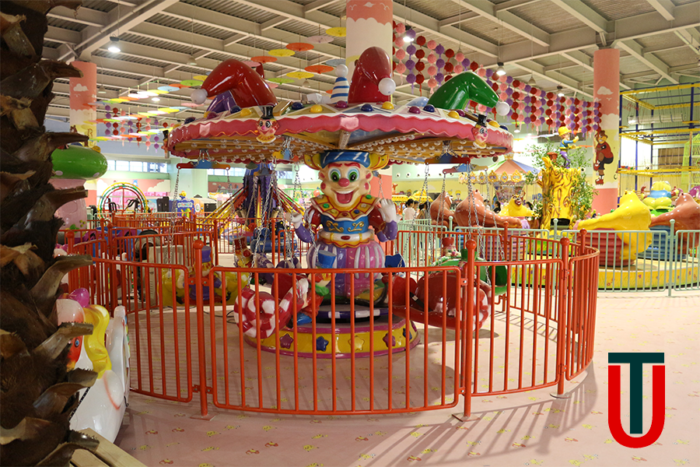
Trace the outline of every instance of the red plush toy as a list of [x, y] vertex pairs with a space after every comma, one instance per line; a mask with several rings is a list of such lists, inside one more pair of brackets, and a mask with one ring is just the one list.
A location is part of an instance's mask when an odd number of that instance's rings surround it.
[[[257, 319], [258, 315], [257, 308], [259, 303], [260, 333], [262, 338], [266, 338], [272, 335], [276, 329], [275, 316], [275, 301], [273, 295], [266, 292], [260, 292], [257, 298], [254, 289], [247, 287], [241, 291], [242, 307], [242, 328], [245, 334], [251, 337], [257, 337]], [[294, 294], [291, 285], [279, 304], [279, 318], [278, 325], [280, 329], [287, 325], [293, 314], [293, 306]], [[297, 310], [301, 310], [309, 305], [309, 281], [305, 278], [301, 278], [297, 283], [296, 304]], [[237, 302], [236, 307], [239, 312]]]

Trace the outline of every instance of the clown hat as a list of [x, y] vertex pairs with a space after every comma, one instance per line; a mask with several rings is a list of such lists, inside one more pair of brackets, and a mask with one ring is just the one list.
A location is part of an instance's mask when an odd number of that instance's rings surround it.
[[495, 107], [498, 102], [498, 95], [482, 78], [470, 71], [459, 74], [446, 82], [435, 91], [428, 101], [428, 104], [440, 109], [451, 110], [457, 109], [458, 110], [464, 109], [468, 104], [470, 100], [488, 107]]
[[250, 67], [235, 59], [229, 59], [218, 65], [209, 75], [203, 83], [200, 89], [194, 90], [191, 96], [194, 103], [203, 104], [207, 97], [213, 97], [229, 90], [236, 104], [242, 108], [257, 106], [273, 108], [277, 103], [276, 97], [260, 75]]
[[387, 53], [382, 49], [378, 47], [372, 47], [365, 50], [360, 57], [355, 63], [355, 67], [350, 86], [348, 98], [348, 104], [373, 103], [387, 102], [396, 89], [396, 85], [392, 78], [392, 68], [391, 61]]

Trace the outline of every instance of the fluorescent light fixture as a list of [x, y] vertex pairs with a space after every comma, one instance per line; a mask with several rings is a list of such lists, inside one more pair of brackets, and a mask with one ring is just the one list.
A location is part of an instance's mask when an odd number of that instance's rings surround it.
[[635, 125], [637, 124], [637, 120], [636, 116], [630, 115], [628, 118], [628, 124], [631, 125]]
[[496, 71], [496, 73], [498, 76], [502, 76], [506, 74], [506, 71], [505, 71], [503, 62], [498, 62], [498, 67]]
[[413, 41], [414, 39], [410, 36], [407, 33], [403, 38], [404, 43], [409, 43]]
[[107, 92], [107, 91], [104, 86], [105, 85], [102, 85], [98, 88], [97, 93], [98, 94], [106, 94]]
[[528, 85], [532, 86], [536, 86], [537, 84], [535, 79], [534, 78], [534, 74], [533, 74], [528, 82]]
[[564, 95], [563, 88], [560, 84], [558, 87], [557, 85], [557, 93], [559, 97], [563, 97]]
[[194, 56], [190, 55], [189, 55], [187, 60], [187, 64], [192, 66], [196, 66], [198, 65]]
[[518, 125], [516, 125], [514, 131], [514, 133], [520, 133], [520, 126]]
[[119, 38], [114, 36], [112, 36], [111, 38], [110, 36], [110, 41], [108, 47], [108, 51], [114, 53], [122, 52], [119, 43]]
[[160, 100], [160, 98], [158, 97], [154, 97], [150, 100], [153, 102], [159, 102]]

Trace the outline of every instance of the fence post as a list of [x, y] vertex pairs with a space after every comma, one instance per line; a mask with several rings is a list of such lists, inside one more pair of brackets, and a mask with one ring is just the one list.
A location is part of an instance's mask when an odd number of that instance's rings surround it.
[[219, 264], [218, 248], [219, 246], [219, 223], [218, 219], [214, 219], [213, 226], [213, 237], [211, 240], [214, 252], [213, 259], [214, 257], [214, 264], [218, 266]]
[[554, 226], [553, 231], [554, 229], [554, 238], [556, 239], [558, 235], [557, 226], [558, 228], [558, 218], [554, 218], [552, 221], [552, 222]]
[[474, 316], [474, 300], [476, 284], [475, 279], [477, 275], [475, 271], [475, 263], [477, 244], [475, 240], [469, 239], [466, 244], [468, 255], [467, 262], [464, 273], [464, 282], [466, 286], [466, 308], [463, 317], [463, 331], [462, 335], [465, 348], [463, 364], [464, 371], [462, 376], [464, 387], [464, 410], [463, 415], [465, 419], [471, 416], [472, 379], [472, 353], [474, 325], [475, 321]]
[[670, 225], [670, 231], [667, 240], [667, 259], [669, 267], [667, 269], [669, 276], [667, 281], [668, 297], [672, 296], [672, 292], [674, 287], [674, 280], [675, 272], [674, 270], [677, 265], [677, 260], [679, 256], [677, 253], [677, 241], [675, 231], [675, 220], [671, 218]]
[[196, 301], [197, 331], [198, 358], [199, 364], [199, 387], [201, 416], [196, 417], [208, 419], [212, 418], [208, 415], [207, 396], [206, 367], [205, 348], [204, 325], [203, 285], [202, 270], [202, 250], [204, 246], [204, 242], [198, 238], [193, 243], [195, 260], [194, 277]]
[[579, 257], [584, 255], [584, 251], [586, 240], [587, 230], [585, 229], [581, 229], [578, 234], [579, 244], [579, 249], [578, 253]]
[[559, 286], [559, 312], [557, 330], [557, 376], [558, 380], [557, 389], [557, 394], [552, 396], [559, 398], [567, 398], [564, 394], [564, 385], [566, 378], [567, 365], [566, 364], [566, 354], [568, 335], [567, 311], [566, 306], [568, 302], [568, 285], [570, 272], [569, 269], [569, 239], [565, 237], [560, 240], [561, 248], [561, 255], [562, 263], [558, 278]]
[[449, 216], [449, 228], [450, 232], [453, 231], [453, 216]]

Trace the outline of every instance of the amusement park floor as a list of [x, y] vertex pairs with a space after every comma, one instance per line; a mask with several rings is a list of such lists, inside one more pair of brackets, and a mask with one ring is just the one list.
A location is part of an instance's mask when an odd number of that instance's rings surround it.
[[[247, 413], [208, 407], [215, 417], [208, 421], [190, 418], [199, 414], [198, 394], [188, 403], [172, 402], [132, 393], [124, 424], [115, 444], [148, 466], [165, 465], [209, 467], [240, 466], [356, 467], [417, 465], [450, 466], [468, 465], [497, 467], [526, 466], [679, 466], [700, 464], [700, 298], [696, 292], [692, 295], [666, 296], [660, 293], [616, 294], [601, 293], [598, 300], [595, 356], [587, 372], [567, 383], [568, 399], [554, 399], [549, 389], [484, 398], [474, 397], [471, 418], [463, 423], [451, 415], [462, 412], [462, 401], [455, 408], [398, 415], [311, 416]], [[665, 352], [666, 374], [665, 428], [657, 442], [643, 449], [627, 449], [614, 441], [608, 427], [607, 352]], [[644, 431], [648, 430], [651, 417], [651, 370], [644, 368]], [[629, 373], [623, 367], [621, 399], [624, 429], [629, 430]]]

